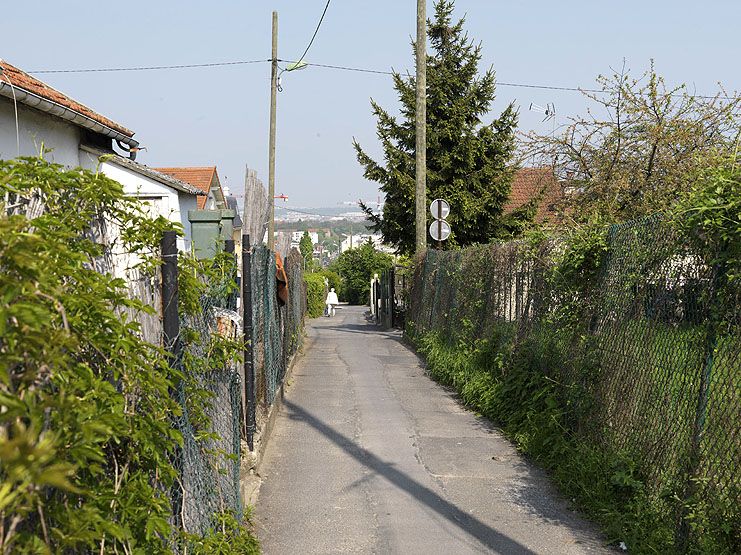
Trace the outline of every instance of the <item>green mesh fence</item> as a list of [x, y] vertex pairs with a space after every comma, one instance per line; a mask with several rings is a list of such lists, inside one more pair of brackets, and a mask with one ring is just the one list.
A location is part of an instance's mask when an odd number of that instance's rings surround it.
[[[241, 372], [237, 363], [221, 368], [208, 368], [187, 374], [175, 392], [184, 413], [174, 423], [183, 436], [183, 447], [178, 450], [174, 464], [180, 474], [173, 494], [174, 522], [177, 527], [191, 534], [204, 534], [215, 525], [214, 517], [219, 513], [230, 512], [238, 516], [242, 514], [239, 486], [240, 449], [243, 418]], [[251, 274], [253, 317], [253, 357], [258, 415], [264, 418], [285, 375], [288, 363], [301, 344], [303, 320], [306, 308], [301, 256], [293, 251], [284, 262], [289, 286], [289, 301], [281, 307], [277, 295], [275, 254], [263, 247], [253, 249]], [[217, 333], [242, 341], [241, 317], [236, 310], [236, 297], [215, 283], [201, 299], [201, 310], [194, 316], [181, 316], [180, 329], [185, 351], [182, 357], [197, 361], [209, 360], [209, 340]], [[201, 390], [207, 393], [194, 398], [193, 390]], [[184, 368], [200, 366], [184, 364]]]
[[738, 285], [730, 286], [723, 276], [740, 269], [718, 267], [715, 253], [694, 252], [672, 226], [656, 217], [612, 227], [610, 232], [608, 258], [596, 283], [565, 287], [548, 271], [564, 246], [556, 242], [542, 245], [534, 252], [527, 244], [516, 242], [478, 246], [455, 252], [429, 251], [415, 271], [408, 314], [409, 330], [415, 333], [436, 332], [454, 346], [459, 340], [492, 339], [509, 342], [513, 351], [547, 344], [560, 364], [542, 371], [559, 385], [564, 400], [575, 409], [572, 432], [612, 452], [625, 453], [639, 465], [651, 494], [665, 503], [676, 526], [677, 546], [700, 546], [701, 538], [691, 536], [684, 504], [689, 500], [705, 508], [714, 527], [741, 530], [739, 464], [741, 460], [741, 384], [741, 296]]
[[306, 287], [303, 278], [303, 261], [300, 253], [293, 248], [285, 260], [285, 269], [289, 286], [289, 298], [285, 310], [284, 339], [284, 345], [285, 365], [289, 362], [291, 357], [296, 353], [301, 346], [303, 338], [303, 326], [304, 318], [307, 308], [306, 304], [307, 300]]
[[[189, 365], [184, 365], [186, 374], [175, 392], [182, 409], [182, 415], [176, 419], [176, 425], [183, 437], [183, 446], [178, 451], [175, 463], [179, 476], [173, 495], [174, 523], [187, 533], [202, 535], [215, 526], [216, 514], [229, 512], [239, 518], [242, 513], [239, 489], [241, 401], [240, 369], [238, 363], [231, 363], [219, 368], [205, 368], [193, 371], [187, 370]], [[218, 288], [212, 288], [211, 295], [200, 298], [201, 310], [197, 315], [181, 316], [180, 329], [185, 349], [182, 357], [203, 361], [209, 359], [208, 347], [211, 338], [218, 333], [234, 340], [242, 340], [234, 296], [223, 295]], [[196, 389], [205, 392], [195, 396]]]
[[274, 401], [276, 393], [282, 382], [292, 355], [299, 349], [302, 339], [303, 319], [306, 309], [306, 293], [303, 281], [302, 260], [300, 255], [294, 248], [284, 261], [284, 267], [288, 281], [288, 302], [283, 306], [278, 299], [277, 290], [275, 253], [262, 246], [253, 248], [251, 273], [252, 287], [253, 357], [255, 372], [255, 390], [258, 403], [258, 421], [264, 418], [269, 407]]

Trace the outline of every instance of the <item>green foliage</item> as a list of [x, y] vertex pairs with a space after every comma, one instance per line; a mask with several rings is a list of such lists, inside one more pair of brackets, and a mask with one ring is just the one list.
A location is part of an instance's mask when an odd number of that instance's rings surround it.
[[652, 214], [672, 207], [684, 192], [692, 189], [697, 171], [713, 163], [719, 153], [726, 155], [734, 151], [733, 141], [740, 129], [741, 97], [731, 97], [721, 88], [713, 98], [701, 98], [689, 93], [686, 86], [668, 87], [661, 76], [657, 74], [652, 63], [648, 71], [636, 80], [625, 67], [609, 76], [599, 76], [596, 81], [601, 92], [584, 92], [590, 111], [584, 116], [573, 118], [563, 127], [561, 133], [544, 135], [530, 134], [525, 144], [526, 155], [540, 155], [542, 165], [555, 167], [556, 174], [571, 188], [565, 200], [565, 213], [578, 222], [588, 222], [596, 216], [618, 223]]
[[369, 298], [370, 288], [370, 281], [374, 274], [381, 272], [392, 267], [394, 258], [388, 254], [376, 251], [372, 243], [368, 242], [359, 247], [345, 251], [339, 257], [332, 265], [330, 269], [342, 277], [341, 300], [345, 300], [352, 304], [366, 304]]
[[202, 537], [191, 535], [186, 535], [186, 540], [188, 544], [188, 552], [194, 555], [256, 555], [260, 553], [259, 542], [244, 525], [240, 523], [232, 513], [226, 512], [215, 516], [215, 526]]
[[713, 253], [716, 257], [706, 262], [710, 264], [722, 266], [728, 284], [736, 283], [741, 280], [738, 270], [741, 266], [741, 171], [738, 154], [721, 159], [715, 164], [703, 170], [693, 187], [686, 193], [675, 210], [676, 223], [701, 251]]
[[[739, 274], [741, 239], [741, 183], [736, 157], [721, 157], [697, 174], [696, 182], [669, 213], [610, 227], [602, 216], [569, 228], [556, 239], [537, 229], [526, 232], [521, 241], [469, 248], [456, 253], [428, 253], [416, 275], [416, 295], [438, 302], [431, 315], [425, 303], [407, 320], [407, 332], [424, 356], [431, 376], [456, 388], [466, 404], [496, 422], [522, 451], [548, 469], [561, 490], [588, 514], [602, 524], [610, 542], [624, 541], [634, 553], [734, 553], [739, 552], [737, 482], [733, 470], [732, 424], [736, 397], [724, 384], [732, 383], [737, 372]], [[478, 315], [493, 307], [494, 316], [477, 321]], [[672, 318], [665, 321], [660, 311], [667, 305]], [[694, 271], [702, 274], [701, 282], [693, 281]], [[514, 281], [528, 271], [520, 286]]]
[[310, 265], [312, 260], [313, 252], [313, 244], [309, 235], [308, 231], [305, 231], [300, 241], [299, 245], [299, 249], [304, 260], [305, 264]]
[[[167, 365], [163, 352], [139, 338], [139, 324], [128, 317], [125, 310], [152, 310], [128, 298], [123, 281], [95, 271], [104, 249], [89, 232], [91, 223], [103, 220], [121, 228], [121, 250], [137, 253], [146, 263], [155, 263], [159, 237], [171, 225], [165, 219], [149, 220], [137, 202], [124, 196], [121, 185], [101, 175], [79, 170], [66, 170], [37, 158], [0, 161], [0, 188], [5, 199], [0, 215], [0, 395], [5, 409], [0, 414], [0, 502], [2, 523], [0, 545], [8, 552], [102, 552], [165, 553], [169, 529], [170, 505], [167, 492], [176, 474], [168, 459], [180, 438], [168, 422], [180, 410], [167, 391], [180, 376]], [[8, 205], [36, 196], [44, 200], [44, 213], [30, 221], [24, 215], [5, 216]]]
[[[510, 164], [515, 148], [516, 110], [511, 103], [498, 118], [488, 124], [483, 123], [495, 95], [495, 75], [491, 69], [479, 76], [478, 67], [481, 57], [481, 47], [468, 37], [463, 28], [464, 20], [453, 23], [453, 2], [442, 0], [435, 3], [435, 16], [427, 31], [433, 53], [427, 60], [427, 198], [445, 198], [451, 205], [450, 223], [453, 231], [445, 247], [482, 243], [517, 229], [516, 223], [502, 219], [503, 208], [510, 192], [513, 169]], [[395, 73], [392, 80], [401, 104], [401, 122], [375, 102], [371, 102], [384, 155], [384, 164], [377, 163], [355, 142], [356, 153], [367, 179], [378, 182], [386, 197], [382, 216], [375, 215], [368, 207], [364, 208], [376, 231], [381, 232], [385, 243], [395, 246], [400, 253], [413, 253], [415, 240], [415, 78]]]
[[327, 279], [329, 289], [334, 288], [336, 293], [337, 293], [338, 297], [342, 294], [342, 279], [338, 273], [328, 269], [326, 269], [319, 272], [321, 276]]
[[514, 329], [505, 327], [495, 331], [491, 341], [479, 342], [464, 348], [446, 343], [438, 334], [431, 333], [416, 337], [415, 343], [427, 362], [427, 368], [435, 379], [455, 387], [467, 405], [498, 424], [523, 452], [551, 471], [554, 480], [563, 492], [590, 516], [601, 523], [610, 542], [625, 542], [632, 553], [659, 553], [672, 552], [674, 523], [670, 507], [663, 497], [649, 496], [644, 487], [644, 477], [628, 453], [610, 451], [580, 439], [573, 428], [575, 411], [583, 410], [576, 392], [564, 398], [562, 387], [550, 378], [548, 369], [561, 367], [567, 364], [554, 341], [545, 335], [539, 340], [529, 341], [514, 349]]
[[321, 316], [324, 312], [326, 296], [324, 277], [318, 273], [306, 273], [304, 277], [307, 289], [307, 313], [309, 317], [315, 318]]
[[[170, 553], [172, 541], [170, 491], [178, 474], [170, 461], [182, 439], [172, 420], [182, 413], [171, 392], [182, 385], [202, 430], [209, 424], [202, 410], [210, 396], [188, 377], [203, 368], [212, 368], [235, 356], [242, 348], [218, 337], [210, 338], [206, 356], [185, 358], [182, 371], [171, 367], [164, 350], [143, 340], [136, 316], [153, 309], [129, 297], [125, 281], [105, 273], [106, 250], [129, 254], [129, 263], [138, 265], [142, 276], [159, 263], [159, 242], [163, 232], [173, 225], [163, 218], [152, 220], [136, 199], [126, 197], [120, 184], [99, 173], [66, 169], [37, 158], [0, 161], [0, 304], [0, 490], [0, 551], [18, 553]], [[217, 259], [213, 265], [194, 262], [181, 267], [180, 310], [191, 314], [199, 311], [201, 294], [226, 295], [232, 293], [223, 278], [234, 271], [227, 261]], [[32, 219], [10, 212], [31, 198], [40, 200], [44, 211]], [[201, 339], [184, 328], [182, 340], [187, 344]], [[229, 526], [244, 536], [248, 530], [230, 521]]]

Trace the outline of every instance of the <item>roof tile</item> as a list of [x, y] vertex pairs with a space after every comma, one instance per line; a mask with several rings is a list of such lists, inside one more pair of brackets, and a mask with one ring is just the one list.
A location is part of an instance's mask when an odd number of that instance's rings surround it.
[[197, 200], [198, 209], [203, 209], [207, 201], [207, 196], [210, 190], [212, 181], [215, 175], [218, 183], [218, 177], [215, 166], [209, 166], [207, 167], [168, 167], [152, 168], [156, 171], [167, 174], [181, 181], [191, 184], [206, 193], [206, 196], [199, 196]]
[[9, 80], [13, 87], [19, 88], [45, 99], [53, 102], [89, 118], [118, 132], [129, 137], [133, 136], [134, 132], [111, 120], [53, 88], [4, 60], [0, 59], [0, 68], [2, 68], [3, 81]]
[[526, 167], [516, 171], [512, 184], [509, 198], [504, 207], [504, 213], [510, 213], [537, 197], [542, 190], [544, 195], [538, 206], [535, 221], [539, 223], [558, 223], [560, 218], [557, 212], [557, 205], [562, 198], [562, 192], [561, 187], [551, 168], [545, 167], [534, 168]]

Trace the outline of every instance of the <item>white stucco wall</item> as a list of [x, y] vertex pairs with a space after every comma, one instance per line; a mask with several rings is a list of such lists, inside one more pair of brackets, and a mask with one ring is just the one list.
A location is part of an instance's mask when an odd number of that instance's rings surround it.
[[[75, 167], [80, 165], [79, 149], [81, 131], [75, 126], [52, 116], [18, 104], [18, 124], [21, 156], [38, 156], [43, 143], [46, 160], [69, 167]], [[12, 99], [0, 96], [0, 159], [10, 159], [18, 156], [14, 107]]]
[[183, 240], [184, 244], [184, 250], [192, 251], [191, 232], [191, 224], [188, 219], [188, 211], [197, 209], [197, 196], [181, 192], [180, 191], [178, 195], [180, 207], [180, 214], [181, 222], [185, 231], [185, 236]]
[[[183, 250], [189, 250], [191, 246], [191, 228], [187, 211], [196, 208], [196, 197], [173, 189], [153, 179], [127, 168], [122, 167], [110, 162], [102, 162], [99, 170], [108, 177], [120, 183], [127, 195], [138, 197], [145, 201], [152, 206], [154, 216], [160, 215], [173, 222], [179, 223], [183, 226], [184, 237], [178, 238], [178, 249]], [[98, 167], [99, 161], [95, 155], [85, 151], [80, 151], [80, 159], [82, 167], [95, 171]]]

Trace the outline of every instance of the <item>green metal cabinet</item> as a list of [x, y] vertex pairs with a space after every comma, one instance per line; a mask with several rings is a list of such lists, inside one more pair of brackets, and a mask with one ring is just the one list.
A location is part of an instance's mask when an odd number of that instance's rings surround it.
[[232, 238], [233, 228], [233, 222], [236, 212], [230, 209], [219, 209], [215, 210], [188, 210], [188, 219], [191, 225], [192, 249], [198, 259], [212, 258], [223, 249], [224, 241]]

